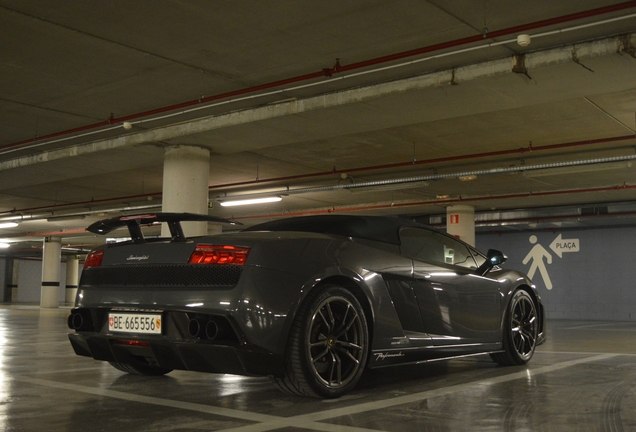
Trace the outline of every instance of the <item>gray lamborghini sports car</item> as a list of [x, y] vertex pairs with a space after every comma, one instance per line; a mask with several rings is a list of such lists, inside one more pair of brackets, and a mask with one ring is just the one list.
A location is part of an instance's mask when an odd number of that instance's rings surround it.
[[[181, 228], [181, 221], [229, 221], [193, 214], [159, 213], [108, 219], [92, 224], [88, 230], [102, 234], [128, 226], [131, 241], [96, 247], [86, 259], [74, 308], [69, 318], [70, 340], [76, 354], [106, 361], [124, 372], [159, 376], [175, 369], [208, 372], [269, 376], [282, 391], [298, 395], [331, 398], [345, 394], [355, 386], [365, 369], [483, 354], [503, 365], [523, 365], [531, 359], [536, 346], [545, 341], [544, 309], [537, 291], [525, 274], [498, 266], [507, 259], [500, 251], [490, 250], [486, 256], [463, 242], [424, 225], [396, 218], [340, 215], [302, 217], [277, 220], [235, 232], [186, 239]], [[144, 238], [142, 226], [162, 222], [169, 224], [172, 238]]]

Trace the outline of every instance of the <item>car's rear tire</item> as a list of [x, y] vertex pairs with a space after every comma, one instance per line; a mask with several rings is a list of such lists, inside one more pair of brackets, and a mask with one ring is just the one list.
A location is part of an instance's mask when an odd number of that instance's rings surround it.
[[369, 347], [369, 333], [365, 314], [357, 298], [349, 291], [337, 285], [325, 285], [315, 290], [302, 304], [299, 309], [291, 329], [285, 356], [285, 377], [273, 377], [274, 383], [285, 392], [296, 395], [326, 398], [340, 397], [350, 391], [358, 382], [366, 365]]
[[526, 364], [533, 356], [536, 346], [539, 319], [538, 318], [536, 306], [531, 296], [525, 290], [518, 290], [513, 295], [508, 308], [504, 319], [503, 340], [503, 352], [490, 354], [491, 358], [496, 362], [505, 366]]
[[158, 366], [148, 365], [133, 365], [128, 363], [124, 363], [108, 361], [112, 366], [121, 371], [136, 375], [155, 376], [160, 376], [172, 372], [173, 369], [162, 368]]

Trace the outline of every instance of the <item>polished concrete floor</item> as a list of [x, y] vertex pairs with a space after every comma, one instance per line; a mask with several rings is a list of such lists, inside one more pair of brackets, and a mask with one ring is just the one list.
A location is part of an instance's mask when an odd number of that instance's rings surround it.
[[164, 377], [141, 377], [124, 374], [105, 363], [75, 355], [68, 343], [66, 321], [70, 309], [44, 310], [29, 306], [0, 306], [0, 431], [180, 431], [412, 431], [636, 431], [636, 323], [549, 321], [548, 343], [540, 347], [527, 367], [499, 367], [486, 356], [369, 372], [352, 393], [340, 399], [326, 401], [288, 396], [275, 389], [267, 379], [176, 371]]

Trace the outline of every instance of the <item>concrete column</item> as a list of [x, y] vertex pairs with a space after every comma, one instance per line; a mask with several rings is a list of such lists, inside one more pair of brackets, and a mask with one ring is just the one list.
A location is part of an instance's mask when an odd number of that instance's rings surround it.
[[65, 302], [72, 304], [74, 303], [78, 287], [79, 271], [79, 256], [68, 256], [66, 260], [66, 281], [65, 298]]
[[19, 265], [20, 261], [14, 259], [13, 264], [13, 272], [11, 288], [11, 302], [13, 303], [17, 302], [18, 298], [19, 271]]
[[44, 240], [42, 268], [41, 301], [41, 308], [59, 308], [60, 277], [61, 263], [61, 239], [57, 237], [46, 237]]
[[14, 273], [13, 269], [15, 261], [13, 257], [6, 257], [5, 262], [4, 284], [5, 284], [3, 291], [3, 303], [10, 303], [12, 299], [13, 281], [13, 277]]
[[474, 207], [466, 205], [456, 205], [447, 207], [447, 233], [456, 237], [472, 246], [475, 246], [475, 230]]
[[[163, 178], [163, 193], [162, 212], [185, 212], [203, 214], [208, 214], [209, 163], [210, 155], [209, 150], [203, 148], [190, 146], [174, 146], [166, 148], [165, 154]], [[182, 224], [185, 236], [207, 235], [207, 222], [187, 222]], [[162, 236], [169, 236], [169, 230], [165, 223], [162, 229]]]
[[223, 231], [223, 225], [219, 224], [211, 224], [209, 225], [208, 226], [208, 230], [207, 234], [210, 235], [221, 234]]

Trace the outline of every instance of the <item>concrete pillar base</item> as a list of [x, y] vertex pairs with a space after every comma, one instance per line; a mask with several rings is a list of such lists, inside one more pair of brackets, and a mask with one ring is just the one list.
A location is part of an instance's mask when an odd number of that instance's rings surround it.
[[14, 303], [18, 301], [18, 297], [19, 275], [19, 267], [20, 261], [18, 260], [14, 260], [13, 263], [13, 271], [11, 289], [11, 302]]
[[57, 286], [41, 286], [41, 301], [40, 306], [43, 308], [59, 308], [59, 285]]
[[78, 288], [79, 256], [68, 256], [66, 260], [66, 280], [65, 299], [65, 303], [74, 303]]
[[43, 308], [59, 308], [60, 284], [61, 256], [61, 239], [56, 237], [48, 237], [44, 239], [43, 250], [42, 273], [41, 298], [40, 306]]

